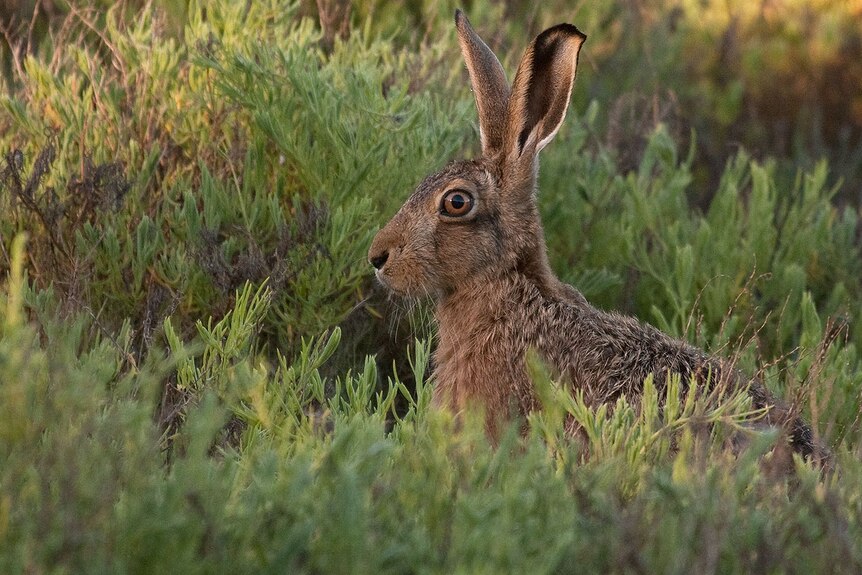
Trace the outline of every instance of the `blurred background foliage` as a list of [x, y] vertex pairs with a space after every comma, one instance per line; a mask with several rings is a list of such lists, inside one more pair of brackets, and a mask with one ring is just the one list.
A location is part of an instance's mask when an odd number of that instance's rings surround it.
[[[528, 2], [372, 1], [0, 1], [0, 439], [0, 572], [109, 570], [258, 571], [285, 565], [309, 572], [506, 571], [564, 572], [577, 563], [589, 571], [757, 572], [862, 569], [860, 304], [862, 297], [859, 221], [862, 166], [862, 3], [857, 0]], [[588, 33], [568, 121], [541, 158], [540, 201], [553, 268], [600, 307], [624, 311], [718, 354], [732, 357], [800, 409], [835, 452], [841, 473], [825, 477], [782, 452], [776, 433], [757, 434], [740, 458], [726, 449], [727, 438], [754, 416], [741, 397], [721, 411], [699, 402], [673, 413], [654, 394], [639, 408], [592, 409], [556, 394], [539, 365], [533, 368], [547, 405], [524, 438], [514, 432], [495, 450], [473, 425], [458, 426], [427, 407], [433, 330], [427, 304], [389, 300], [374, 283], [365, 256], [370, 240], [425, 174], [478, 148], [476, 117], [452, 22], [454, 8], [462, 7], [512, 75], [526, 43], [545, 27], [565, 19]], [[559, 436], [564, 412], [591, 430], [585, 446]]]
[[[485, 30], [486, 39], [513, 71], [522, 48], [532, 36], [561, 19], [577, 23], [590, 37], [575, 98], [582, 106], [593, 99], [602, 102], [602, 141], [619, 155], [622, 167], [631, 168], [644, 144], [644, 135], [658, 122], [666, 123], [679, 143], [695, 145], [701, 206], [708, 201], [729, 156], [742, 147], [757, 158], [775, 157], [791, 178], [799, 166], [811, 168], [821, 157], [830, 160], [830, 182], [843, 182], [839, 200], [858, 204], [862, 195], [862, 25], [862, 4], [857, 0], [639, 0], [621, 0], [612, 2], [552, 1], [539, 4], [514, 0], [495, 2], [463, 2], [420, 0], [385, 2], [334, 0], [302, 1], [291, 13], [294, 18], [309, 17], [318, 21], [326, 46], [359, 30], [369, 38], [386, 38], [398, 47], [418, 54], [434, 44], [452, 44], [451, 13], [459, 6], [478, 22], [495, 22]], [[158, 10], [160, 32], [170, 39], [181, 40], [189, 15], [199, 7], [189, 0], [124, 0], [120, 2], [66, 2], [59, 0], [5, 0], [0, 6], [0, 23], [6, 40], [1, 59], [6, 80], [14, 84], [14, 62], [24, 54], [68, 39], [70, 15], [87, 15], [92, 29], [75, 33], [89, 39], [91, 47], [105, 49], [97, 39], [107, 11], [122, 12], [124, 20], [132, 22], [143, 8]], [[448, 59], [438, 64], [452, 67]]]

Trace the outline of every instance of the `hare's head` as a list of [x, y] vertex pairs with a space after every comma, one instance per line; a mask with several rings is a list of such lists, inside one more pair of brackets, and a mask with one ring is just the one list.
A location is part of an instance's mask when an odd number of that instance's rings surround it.
[[369, 260], [376, 269], [378, 279], [393, 291], [403, 295], [444, 295], [478, 278], [502, 276], [518, 271], [537, 276], [545, 274], [548, 266], [536, 201], [537, 154], [554, 137], [565, 116], [576, 72], [578, 55], [585, 36], [572, 25], [561, 24], [542, 32], [527, 48], [510, 88], [500, 62], [472, 28], [462, 13], [457, 11], [455, 17], [461, 49], [466, 62], [478, 110], [482, 156], [476, 160], [455, 162], [424, 180], [395, 216], [376, 236], [369, 252]]

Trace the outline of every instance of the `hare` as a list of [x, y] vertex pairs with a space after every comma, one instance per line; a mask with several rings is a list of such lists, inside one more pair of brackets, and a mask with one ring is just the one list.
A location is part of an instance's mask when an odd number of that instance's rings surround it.
[[802, 455], [817, 458], [819, 452], [807, 424], [770, 396], [760, 382], [747, 380], [727, 363], [632, 318], [597, 310], [574, 288], [561, 282], [550, 269], [537, 204], [538, 153], [553, 139], [565, 117], [576, 73], [579, 53], [586, 36], [571, 24], [559, 24], [540, 33], [525, 51], [510, 88], [500, 62], [458, 10], [454, 17], [460, 45], [469, 73], [479, 117], [482, 156], [472, 161], [456, 161], [424, 180], [388, 224], [375, 237], [367, 255], [379, 281], [393, 293], [404, 296], [430, 295], [437, 302], [438, 344], [434, 354], [435, 403], [459, 411], [473, 403], [485, 410], [487, 432], [493, 437], [511, 416], [525, 415], [539, 406], [524, 361], [530, 347], [573, 389], [582, 390], [591, 403], [614, 402], [622, 393], [632, 398], [641, 394], [644, 380], [652, 373], [657, 386], [662, 387], [671, 373], [713, 385], [723, 382], [748, 387], [754, 406], [769, 407], [767, 421], [786, 426], [791, 446]]

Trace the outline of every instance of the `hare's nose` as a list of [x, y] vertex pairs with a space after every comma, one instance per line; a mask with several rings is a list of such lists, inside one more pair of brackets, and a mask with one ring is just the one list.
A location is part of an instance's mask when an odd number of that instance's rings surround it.
[[383, 267], [388, 259], [389, 255], [389, 251], [384, 251], [380, 254], [369, 258], [369, 260], [373, 267], [378, 270]]

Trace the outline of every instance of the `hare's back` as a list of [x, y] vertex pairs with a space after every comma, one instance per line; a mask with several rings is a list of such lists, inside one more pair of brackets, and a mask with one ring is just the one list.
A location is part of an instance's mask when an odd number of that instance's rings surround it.
[[642, 393], [643, 383], [651, 373], [658, 388], [662, 389], [669, 374], [679, 374], [685, 384], [694, 376], [699, 380], [717, 382], [723, 376], [721, 362], [687, 343], [671, 337], [655, 328], [630, 317], [602, 311], [587, 304], [574, 305], [567, 302], [551, 302], [550, 306], [556, 308], [553, 314], [556, 318], [555, 340], [546, 351], [548, 358], [560, 372], [566, 374], [576, 388], [582, 388], [598, 401], [613, 401], [621, 394], [636, 395]]

